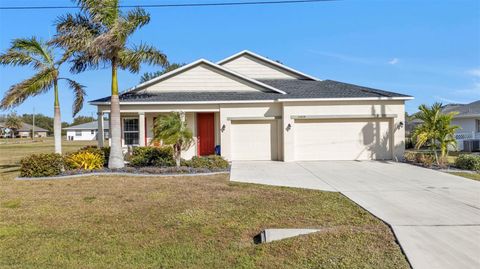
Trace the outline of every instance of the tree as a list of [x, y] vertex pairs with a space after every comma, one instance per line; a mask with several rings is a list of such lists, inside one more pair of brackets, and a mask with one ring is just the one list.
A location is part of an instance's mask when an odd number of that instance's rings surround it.
[[430, 107], [423, 104], [419, 106], [419, 112], [414, 115], [415, 118], [421, 120], [423, 123], [416, 127], [413, 133], [413, 136], [416, 141], [416, 148], [418, 149], [425, 145], [428, 145], [433, 153], [434, 153], [437, 164], [440, 164], [437, 151], [437, 148], [440, 147], [441, 153], [441, 160], [444, 161], [448, 152], [448, 145], [456, 145], [456, 141], [454, 138], [455, 130], [459, 128], [458, 126], [451, 126], [451, 122], [456, 112], [445, 114], [442, 113], [443, 104], [439, 103], [435, 103]]
[[54, 90], [54, 127], [55, 153], [61, 153], [61, 121], [58, 82], [61, 80], [66, 81], [68, 85], [75, 93], [75, 98], [73, 106], [73, 115], [75, 116], [81, 109], [83, 105], [85, 93], [84, 86], [71, 79], [59, 76], [60, 72], [60, 67], [67, 59], [69, 55], [64, 53], [60, 59], [55, 58], [54, 48], [47, 43], [40, 40], [35, 37], [30, 38], [18, 39], [13, 40], [9, 49], [4, 53], [0, 55], [0, 65], [25, 66], [31, 66], [36, 72], [33, 76], [19, 83], [12, 86], [6, 93], [0, 104], [0, 109], [8, 109], [20, 105], [29, 97], [44, 93], [52, 89]]
[[88, 123], [96, 120], [96, 119], [90, 116], [79, 116], [75, 118], [74, 119], [72, 124], [71, 124], [72, 126], [81, 124], [86, 123]]
[[159, 71], [153, 72], [147, 72], [142, 75], [140, 79], [140, 83], [142, 83], [150, 80], [157, 77], [174, 70], [181, 67], [185, 65], [184, 63], [178, 64], [179, 63], [174, 63], [172, 64], [168, 64], [166, 67]]
[[16, 137], [15, 134], [15, 133], [18, 129], [22, 128], [23, 124], [20, 117], [19, 118], [15, 112], [13, 112], [7, 116], [5, 123], [5, 127], [11, 130], [12, 130], [12, 138]]
[[80, 13], [74, 15], [70, 14], [58, 18], [57, 25], [57, 33], [53, 42], [72, 53], [72, 66], [71, 71], [77, 73], [90, 69], [97, 69], [101, 67], [110, 66], [111, 70], [110, 129], [111, 147], [108, 168], [124, 168], [124, 161], [121, 143], [120, 107], [119, 101], [118, 80], [117, 69], [128, 70], [135, 73], [139, 71], [141, 63], [155, 64], [167, 66], [167, 56], [153, 47], [143, 44], [136, 46], [127, 47], [128, 38], [138, 29], [149, 23], [151, 16], [142, 8], [134, 8], [125, 13], [119, 9], [119, 0], [76, 0], [81, 10]]
[[[54, 119], [51, 117], [46, 116], [42, 114], [35, 114], [35, 126], [38, 127], [48, 130], [48, 133], [51, 134], [53, 133]], [[23, 122], [28, 124], [33, 125], [33, 114], [22, 114], [21, 119]]]
[[180, 166], [181, 156], [181, 150], [187, 150], [192, 145], [193, 141], [193, 136], [192, 131], [188, 128], [186, 123], [184, 120], [184, 114], [182, 113], [174, 112], [167, 115], [161, 116], [157, 118], [154, 124], [154, 136], [153, 141], [157, 142], [160, 141], [167, 145], [172, 145], [174, 152], [174, 156], [176, 163], [177, 167]]

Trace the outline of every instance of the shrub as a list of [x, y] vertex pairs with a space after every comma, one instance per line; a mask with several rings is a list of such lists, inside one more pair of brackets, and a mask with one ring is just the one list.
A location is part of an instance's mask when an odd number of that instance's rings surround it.
[[188, 167], [199, 168], [206, 168], [210, 170], [220, 170], [227, 169], [229, 166], [229, 162], [224, 159], [220, 156], [216, 155], [212, 155], [204, 157], [199, 157], [195, 156], [190, 160], [183, 161], [183, 165]]
[[415, 152], [409, 151], [404, 154], [404, 157], [407, 162], [419, 164], [426, 167], [430, 167], [434, 164], [435, 160], [435, 156], [431, 153], [423, 152]]
[[149, 166], [166, 167], [175, 166], [175, 161], [173, 155], [173, 149], [170, 147], [137, 147], [133, 149], [132, 157], [131, 155], [130, 160], [130, 165], [137, 167], [145, 167]]
[[455, 166], [460, 169], [469, 170], [480, 171], [480, 156], [468, 154], [462, 154], [457, 158], [455, 162]]
[[28, 156], [22, 159], [21, 162], [20, 177], [39, 177], [54, 176], [58, 175], [63, 171], [64, 161], [62, 156], [58, 154], [52, 153], [47, 154], [36, 154]]
[[92, 170], [101, 168], [104, 166], [104, 162], [103, 151], [98, 149], [96, 150], [81, 150], [77, 152], [70, 154], [65, 157], [65, 162], [69, 169], [79, 169]]

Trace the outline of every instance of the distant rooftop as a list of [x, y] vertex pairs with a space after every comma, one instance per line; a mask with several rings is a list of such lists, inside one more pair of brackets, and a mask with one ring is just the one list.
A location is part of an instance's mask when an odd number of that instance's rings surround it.
[[[62, 129], [65, 130], [97, 130], [98, 128], [98, 121], [94, 121], [90, 122], [77, 125], [71, 126]], [[108, 121], [104, 121], [104, 129], [107, 130], [109, 129], [109, 123]]]
[[[15, 131], [20, 132], [27, 132], [32, 131], [33, 126], [29, 124], [25, 123], [22, 123], [22, 127], [19, 129]], [[35, 126], [35, 132], [48, 132], [48, 130], [42, 128], [37, 126]], [[5, 127], [5, 122], [0, 122], [0, 127]]]

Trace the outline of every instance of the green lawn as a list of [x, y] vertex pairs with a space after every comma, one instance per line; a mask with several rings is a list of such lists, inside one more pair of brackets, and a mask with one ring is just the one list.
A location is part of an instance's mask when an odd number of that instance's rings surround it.
[[[385, 224], [338, 193], [244, 184], [229, 183], [227, 175], [188, 177], [170, 177], [154, 178], [95, 176], [66, 180], [36, 181], [15, 181], [15, 166], [0, 174], [0, 267], [5, 268], [223, 268], [409, 268], [408, 264], [391, 231]], [[252, 237], [265, 228], [324, 228], [322, 232], [262, 245], [255, 245]], [[22, 155], [36, 152], [51, 151], [51, 141], [44, 144], [20, 145], [0, 145], [0, 164], [15, 165]], [[70, 142], [64, 148], [71, 150], [84, 145]]]
[[457, 172], [450, 172], [450, 174], [451, 174], [467, 178], [480, 181], [480, 173], [473, 173]]

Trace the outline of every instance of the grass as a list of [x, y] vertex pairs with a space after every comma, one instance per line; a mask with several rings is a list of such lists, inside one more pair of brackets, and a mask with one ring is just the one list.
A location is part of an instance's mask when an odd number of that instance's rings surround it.
[[474, 180], [480, 181], [480, 173], [474, 173], [458, 172], [450, 172], [450, 174], [451, 174], [463, 177]]
[[[65, 180], [37, 181], [14, 181], [15, 170], [0, 174], [0, 268], [180, 268], [408, 268], [408, 264], [391, 231], [385, 224], [338, 193], [234, 183], [228, 182], [228, 175], [150, 178], [106, 176], [94, 176]], [[290, 228], [322, 228], [322, 232], [256, 246], [252, 238], [264, 228]], [[14, 156], [18, 160], [21, 155], [46, 150], [48, 146], [39, 144], [38, 148], [34, 147], [5, 149], [6, 145], [0, 145], [1, 157], [0, 164], [7, 160], [15, 165], [15, 159], [5, 158], [3, 153]], [[66, 149], [72, 150], [82, 145], [67, 145]]]

